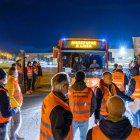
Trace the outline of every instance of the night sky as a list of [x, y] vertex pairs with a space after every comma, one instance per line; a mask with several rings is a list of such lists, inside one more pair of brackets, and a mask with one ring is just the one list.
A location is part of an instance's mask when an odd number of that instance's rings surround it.
[[52, 50], [52, 46], [56, 45], [60, 38], [73, 37], [83, 37], [104, 38], [109, 41], [109, 45], [115, 48], [123, 45], [127, 47], [132, 47], [132, 36], [140, 36], [140, 1], [138, 0], [90, 0], [0, 0], [0, 49], [12, 52], [17, 52], [21, 49], [23, 49], [27, 52], [44, 52]]

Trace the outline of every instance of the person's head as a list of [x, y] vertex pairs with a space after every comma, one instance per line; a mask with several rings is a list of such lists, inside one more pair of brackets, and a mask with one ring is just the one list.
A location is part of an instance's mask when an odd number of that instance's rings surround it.
[[118, 65], [117, 68], [117, 70], [123, 70], [123, 66], [122, 65]]
[[29, 60], [27, 64], [28, 66], [32, 66], [32, 64]]
[[0, 68], [0, 83], [5, 84], [7, 83], [7, 74], [4, 69]]
[[37, 61], [33, 61], [33, 66], [37, 66]]
[[114, 96], [110, 98], [107, 102], [107, 109], [108, 115], [109, 117], [118, 118], [122, 117], [122, 116], [124, 113], [126, 109], [125, 110], [125, 106], [123, 100], [118, 96]]
[[93, 61], [93, 64], [96, 64], [97, 62], [95, 58]]
[[117, 69], [118, 65], [119, 64], [114, 64], [114, 69]]
[[15, 67], [16, 67], [16, 63], [14, 63], [10, 66]]
[[75, 80], [78, 82], [83, 82], [85, 79], [85, 73], [83, 71], [79, 71], [76, 73]]
[[109, 85], [113, 84], [112, 83], [112, 74], [109, 72], [104, 72], [102, 76], [102, 78], [104, 82], [105, 83]]
[[65, 73], [60, 72], [62, 73], [58, 73], [52, 77], [51, 82], [52, 90], [55, 92], [59, 92], [63, 94], [67, 94], [68, 93], [69, 83], [69, 78], [67, 74]]
[[18, 72], [16, 68], [17, 67], [11, 67], [9, 70], [8, 75], [12, 76], [16, 78], [18, 77]]
[[17, 62], [15, 63], [20, 65], [21, 63], [21, 59], [19, 59], [16, 61]]
[[39, 61], [37, 65], [40, 66], [40, 65]]

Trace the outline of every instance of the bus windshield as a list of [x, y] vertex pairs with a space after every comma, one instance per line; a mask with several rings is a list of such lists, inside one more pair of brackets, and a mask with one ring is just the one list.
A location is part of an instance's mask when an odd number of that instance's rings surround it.
[[60, 49], [59, 57], [58, 66], [59, 71], [62, 71], [67, 73], [71, 76], [69, 77], [74, 77], [76, 72], [80, 70], [84, 71], [86, 74], [86, 78], [92, 78], [94, 77], [101, 78], [102, 73], [107, 70], [108, 65], [107, 64], [107, 49], [108, 49], [106, 41], [98, 39], [85, 39], [70, 38], [66, 39], [61, 39], [59, 42], [59, 51]]
[[104, 70], [105, 72], [105, 67], [106, 67], [105, 63], [106, 61], [105, 52], [89, 51], [82, 50], [80, 51], [72, 50], [74, 51], [70, 50], [72, 51], [63, 51], [62, 54], [62, 71], [69, 73], [71, 77], [73, 77], [75, 72], [79, 71], [80, 70], [84, 71], [86, 73], [86, 77], [88, 78], [93, 77], [100, 77], [103, 72]]

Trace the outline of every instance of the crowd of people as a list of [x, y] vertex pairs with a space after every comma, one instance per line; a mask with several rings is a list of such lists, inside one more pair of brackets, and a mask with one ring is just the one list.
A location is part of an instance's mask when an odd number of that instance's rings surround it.
[[[140, 76], [138, 70], [136, 67], [136, 62], [131, 62], [129, 70], [129, 76], [123, 72], [123, 66], [116, 64], [114, 65], [114, 69], [112, 73], [108, 72], [104, 72], [100, 81], [98, 87], [95, 87], [94, 91], [86, 85], [84, 81], [86, 76], [83, 71], [77, 71], [75, 78], [75, 83], [69, 87], [69, 76], [65, 73], [59, 73], [54, 76], [51, 81], [52, 89], [51, 93], [44, 99], [42, 107], [42, 114], [40, 130], [40, 140], [54, 139], [55, 140], [73, 140], [76, 134], [77, 129], [79, 129], [80, 135], [79, 140], [125, 140], [140, 140], [140, 106], [135, 115], [131, 112], [128, 113], [132, 115], [132, 121], [127, 118], [126, 112], [125, 104], [135, 104], [135, 101], [140, 98]], [[94, 112], [95, 122], [96, 126], [89, 130], [89, 119]], [[138, 72], [135, 76], [134, 71]]]
[[[140, 81], [139, 68], [136, 62], [134, 61], [128, 66], [130, 66], [126, 74], [123, 71], [123, 67], [115, 63], [113, 72], [104, 72], [98, 86], [94, 88], [94, 90], [87, 86], [85, 82], [86, 74], [82, 71], [76, 72], [74, 84], [70, 85], [70, 80], [67, 74], [62, 72], [57, 74], [52, 77], [51, 84], [51, 93], [46, 96], [43, 102], [42, 107], [41, 117], [40, 132], [40, 140], [73, 140], [75, 136], [78, 128], [80, 133], [80, 137], [78, 140], [121, 140], [140, 140], [140, 108], [135, 113], [127, 111], [131, 118], [127, 119], [125, 104], [135, 104], [136, 100], [140, 99]], [[19, 61], [9, 69], [8, 76], [6, 72], [2, 69], [0, 69], [0, 140], [9, 140], [8, 130], [11, 126], [10, 137], [11, 140], [20, 140], [24, 138], [19, 137], [18, 133], [20, 129], [22, 121], [21, 120], [21, 107], [23, 102], [23, 98], [20, 86], [20, 82], [23, 77], [23, 73], [25, 75], [27, 82], [27, 94], [30, 94], [36, 87], [37, 78], [41, 78], [42, 75], [39, 75], [39, 64], [35, 61], [32, 63], [28, 61], [25, 71], [22, 71], [20, 61]], [[97, 126], [93, 126], [89, 131], [89, 120], [90, 116], [95, 118], [94, 122]], [[12, 124], [9, 126], [9, 122]]]
[[35, 61], [31, 62], [29, 61], [28, 60], [27, 65], [24, 70], [22, 69], [21, 64], [21, 59], [20, 59], [16, 61], [16, 64], [14, 64], [16, 67], [18, 71], [18, 76], [19, 74], [18, 78], [20, 86], [21, 85], [23, 84], [23, 76], [26, 83], [26, 94], [30, 94], [34, 91], [39, 88], [41, 88], [40, 84], [42, 75], [42, 69], [39, 62]]

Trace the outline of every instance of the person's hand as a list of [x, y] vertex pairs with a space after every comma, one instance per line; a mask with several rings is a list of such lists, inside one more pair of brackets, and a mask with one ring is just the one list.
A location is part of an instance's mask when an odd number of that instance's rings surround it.
[[95, 119], [95, 124], [98, 124], [99, 120], [100, 119]]
[[18, 112], [20, 108], [21, 107], [18, 107], [14, 108], [15, 112]]

